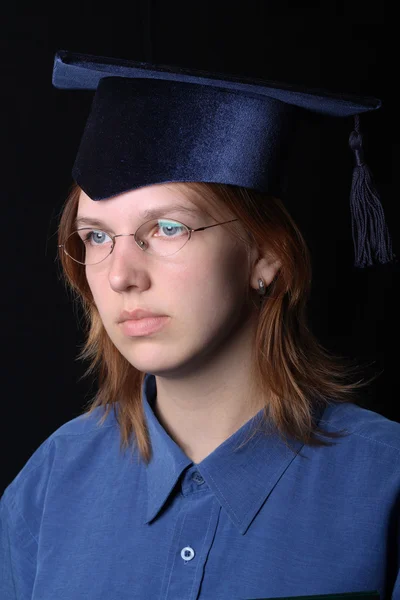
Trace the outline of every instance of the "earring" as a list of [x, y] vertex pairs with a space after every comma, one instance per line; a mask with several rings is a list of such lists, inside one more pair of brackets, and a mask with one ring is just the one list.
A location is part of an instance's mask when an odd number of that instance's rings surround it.
[[263, 304], [265, 293], [266, 295], [266, 291], [264, 282], [260, 277], [258, 280], [258, 287], [259, 285], [258, 294], [260, 295], [259, 302], [259, 307], [261, 308]]
[[264, 296], [266, 292], [264, 281], [260, 278], [259, 277], [258, 282], [259, 288], [258, 293], [262, 296]]

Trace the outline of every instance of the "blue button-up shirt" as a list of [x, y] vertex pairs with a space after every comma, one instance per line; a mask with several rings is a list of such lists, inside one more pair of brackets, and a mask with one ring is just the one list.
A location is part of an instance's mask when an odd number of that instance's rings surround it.
[[4, 492], [0, 506], [0, 600], [235, 600], [377, 591], [382, 599], [400, 600], [400, 424], [354, 404], [334, 404], [321, 411], [320, 426], [332, 432], [344, 428], [350, 433], [327, 447], [312, 448], [290, 439], [291, 450], [271, 427], [270, 433], [260, 432], [238, 449], [260, 417], [262, 410], [198, 464], [194, 464], [161, 426], [152, 409], [157, 387], [154, 375], [147, 374], [143, 386], [143, 402], [154, 454], [149, 465], [119, 450], [119, 427], [112, 410], [103, 426], [97, 426], [103, 407], [90, 420], [79, 417], [67, 422], [42, 443]]

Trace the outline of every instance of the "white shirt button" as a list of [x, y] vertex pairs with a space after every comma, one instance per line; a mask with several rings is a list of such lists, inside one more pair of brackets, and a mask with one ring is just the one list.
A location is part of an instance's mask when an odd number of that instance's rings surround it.
[[190, 547], [186, 547], [181, 550], [181, 556], [185, 561], [189, 561], [193, 559], [195, 555], [194, 550]]

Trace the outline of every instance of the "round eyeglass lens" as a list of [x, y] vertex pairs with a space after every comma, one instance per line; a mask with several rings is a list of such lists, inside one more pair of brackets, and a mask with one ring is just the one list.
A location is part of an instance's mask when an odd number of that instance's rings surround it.
[[[187, 242], [189, 238], [189, 231], [187, 227], [180, 222], [163, 219], [155, 219], [142, 224], [136, 232], [136, 239], [140, 248], [150, 254], [157, 256], [171, 256], [180, 250]], [[68, 238], [64, 246], [65, 252], [75, 261], [85, 265], [89, 265], [96, 264], [104, 260], [112, 251], [113, 242], [110, 234], [102, 230], [87, 228], [82, 228], [72, 233]]]

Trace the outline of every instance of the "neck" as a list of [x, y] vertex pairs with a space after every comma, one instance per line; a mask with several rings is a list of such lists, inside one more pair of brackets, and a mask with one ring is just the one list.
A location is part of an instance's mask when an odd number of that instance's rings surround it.
[[218, 356], [213, 355], [202, 367], [166, 376], [156, 376], [157, 394], [153, 409], [160, 423], [170, 436], [194, 463], [200, 462], [254, 416], [264, 405], [264, 401], [254, 392], [249, 376], [252, 357], [251, 350], [254, 344], [254, 329], [249, 329], [236, 338], [235, 344], [229, 343], [229, 352]]

